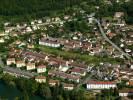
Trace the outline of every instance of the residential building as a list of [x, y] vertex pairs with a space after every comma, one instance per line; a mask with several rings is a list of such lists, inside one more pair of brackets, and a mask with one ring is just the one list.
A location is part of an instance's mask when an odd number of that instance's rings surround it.
[[86, 74], [86, 73], [85, 69], [77, 67], [76, 67], [71, 70], [71, 74], [83, 76], [87, 75]]
[[119, 90], [119, 96], [124, 97], [128, 96], [132, 96], [133, 94], [133, 89], [129, 88], [127, 88]]
[[46, 83], [46, 77], [44, 76], [36, 76], [35, 79], [36, 82], [41, 83]]
[[15, 58], [8, 58], [6, 62], [8, 66], [9, 65], [14, 64], [16, 63]]
[[40, 40], [39, 39], [39, 44], [42, 45], [48, 46], [51, 47], [60, 47], [60, 42], [59, 44], [58, 40], [54, 39], [55, 40], [46, 38], [45, 40], [45, 38]]
[[95, 89], [97, 90], [102, 89], [106, 89], [115, 88], [116, 87], [116, 83], [114, 82], [106, 81], [108, 82], [102, 81], [88, 81], [87, 84], [87, 88], [88, 90]]
[[49, 85], [51, 86], [55, 86], [60, 84], [59, 80], [55, 80], [51, 79], [49, 81]]
[[37, 67], [37, 73], [41, 73], [46, 72], [46, 66], [44, 65], [40, 65], [38, 66]]
[[67, 64], [63, 64], [59, 66], [59, 71], [65, 72], [69, 70], [68, 69], [71, 67], [66, 65]]
[[73, 90], [74, 88], [74, 84], [70, 84], [64, 83], [63, 85], [64, 89], [69, 90]]
[[123, 16], [124, 16], [124, 12], [116, 12], [114, 16], [114, 18], [119, 18]]
[[26, 69], [29, 70], [34, 70], [35, 68], [35, 63], [29, 63], [26, 65]]
[[26, 66], [26, 65], [24, 61], [16, 61], [16, 67], [18, 67], [18, 68]]

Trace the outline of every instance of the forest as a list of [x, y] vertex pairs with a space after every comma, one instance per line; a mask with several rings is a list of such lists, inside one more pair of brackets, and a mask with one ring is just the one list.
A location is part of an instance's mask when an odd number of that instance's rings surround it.
[[[93, 12], [97, 12], [100, 17], [104, 17], [104, 16], [108, 17], [109, 16], [113, 16], [113, 14], [117, 11], [121, 11], [125, 12], [126, 17], [125, 18], [128, 23], [131, 24], [133, 23], [133, 4], [133, 0], [128, 1], [130, 2], [122, 3], [117, 3], [116, 0], [111, 0], [112, 4], [108, 4], [104, 2], [106, 0], [0, 0], [0, 21], [5, 20], [10, 20], [16, 18], [14, 19], [24, 20], [32, 18], [34, 19], [36, 18], [40, 18], [46, 16], [56, 15], [58, 11], [61, 15], [61, 13], [65, 13], [67, 9], [71, 9], [70, 10], [76, 6], [80, 7], [85, 10], [89, 13], [93, 11]], [[97, 6], [99, 6], [99, 11], [98, 11], [94, 8]]]
[[[8, 74], [4, 74], [1, 76], [3, 76], [0, 80], [5, 84], [11, 87], [15, 87], [19, 89], [22, 93], [23, 94], [19, 97], [18, 95], [17, 99], [13, 99], [16, 100], [31, 100], [30, 97], [31, 96], [37, 95], [39, 96], [44, 100], [89, 100], [87, 99], [91, 100], [95, 100], [95, 98], [92, 94], [88, 95], [84, 94], [86, 93], [85, 90], [81, 89], [76, 89], [69, 91], [64, 89], [62, 84], [58, 85], [57, 85], [54, 87], [49, 86], [49, 84], [47, 83], [41, 83], [41, 84], [36, 82], [34, 79], [27, 79], [20, 77], [22, 78], [17, 78], [13, 76], [11, 76]], [[8, 99], [3, 99], [6, 100]]]
[[28, 18], [32, 16], [33, 17], [39, 17], [48, 16], [52, 14], [53, 13], [55, 13], [55, 11], [60, 11], [66, 8], [67, 7], [71, 7], [73, 5], [79, 4], [79, 3], [84, 0], [0, 0], [0, 16], [9, 19], [7, 18], [18, 17], [28, 17]]

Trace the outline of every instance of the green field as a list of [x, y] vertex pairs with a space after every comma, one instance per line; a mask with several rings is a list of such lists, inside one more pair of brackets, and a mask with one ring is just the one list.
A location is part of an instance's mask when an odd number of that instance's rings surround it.
[[68, 51], [70, 52], [65, 51], [55, 48], [48, 47], [44, 46], [36, 46], [36, 48], [38, 48], [42, 51], [46, 53], [52, 54], [58, 56], [60, 56], [66, 59], [73, 59], [77, 60], [78, 59], [80, 61], [84, 61], [89, 64], [92, 63], [98, 64], [100, 62], [105, 62], [116, 63], [120, 63], [120, 62], [113, 58], [109, 58], [107, 57], [105, 58], [101, 57], [91, 56], [87, 54], [84, 54], [72, 52]]

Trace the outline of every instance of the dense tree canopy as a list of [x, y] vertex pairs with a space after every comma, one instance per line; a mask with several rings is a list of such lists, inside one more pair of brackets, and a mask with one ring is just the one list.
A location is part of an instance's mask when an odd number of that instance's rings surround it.
[[56, 15], [57, 12], [63, 11], [67, 11], [69, 7], [70, 8], [73, 8], [75, 6], [81, 7], [83, 9], [88, 13], [95, 12], [97, 12], [96, 8], [94, 7], [99, 6], [99, 10], [98, 12], [99, 16], [111, 16], [117, 11], [123, 11], [125, 12], [127, 16], [126, 17], [126, 21], [129, 23], [133, 23], [132, 17], [133, 11], [133, 0], [130, 0], [130, 2], [124, 3], [117, 3], [116, 0], [112, 0], [111, 2], [113, 3], [111, 5], [104, 2], [104, 0], [0, 0], [0, 20], [4, 18], [4, 19], [9, 20], [10, 18], [10, 20], [14, 18], [20, 20], [25, 20], [31, 18], [38, 18], [51, 15]]
[[78, 4], [83, 0], [0, 0], [0, 15], [5, 16], [16, 16], [27, 15], [27, 16], [32, 14], [32, 16], [36, 16], [40, 17], [43, 16], [48, 15], [52, 12], [50, 11], [55, 11], [65, 9], [63, 8], [69, 7], [76, 4]]

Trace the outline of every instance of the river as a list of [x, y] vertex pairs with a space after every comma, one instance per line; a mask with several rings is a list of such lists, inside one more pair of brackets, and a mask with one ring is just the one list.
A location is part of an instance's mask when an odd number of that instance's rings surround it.
[[[3, 100], [7, 99], [5, 100], [15, 100], [16, 97], [20, 97], [18, 98], [22, 97], [23, 93], [15, 87], [11, 86], [9, 86], [5, 84], [0, 80], [0, 97], [2, 98], [6, 98]], [[30, 100], [43, 100], [41, 97], [37, 96], [30, 96], [30, 98], [29, 96]], [[0, 100], [1, 100], [1, 99], [0, 98]]]

